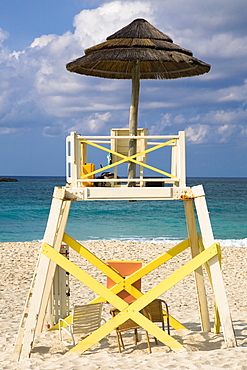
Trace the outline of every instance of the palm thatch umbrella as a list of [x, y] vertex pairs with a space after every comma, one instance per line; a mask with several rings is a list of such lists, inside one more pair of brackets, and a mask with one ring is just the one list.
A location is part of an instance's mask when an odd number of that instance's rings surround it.
[[[207, 73], [210, 69], [210, 65], [203, 62], [193, 57], [192, 52], [181, 47], [173, 43], [172, 39], [157, 29], [144, 19], [137, 19], [107, 38], [107, 41], [92, 47], [85, 50], [85, 55], [65, 65], [68, 71], [86, 75], [112, 79], [132, 79], [132, 94], [129, 121], [129, 136], [137, 136], [140, 79], [173, 79], [185, 77], [190, 77]], [[130, 139], [129, 144], [129, 156], [136, 154], [136, 139]], [[128, 174], [128, 178], [132, 179], [136, 177], [135, 163], [129, 163]], [[128, 184], [133, 187], [133, 182]]]

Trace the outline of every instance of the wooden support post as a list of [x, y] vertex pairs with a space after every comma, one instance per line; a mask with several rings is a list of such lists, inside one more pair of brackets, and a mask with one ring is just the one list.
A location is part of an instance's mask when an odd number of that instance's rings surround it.
[[[199, 310], [200, 314], [202, 331], [209, 332], [211, 331], [207, 300], [202, 267], [201, 265], [194, 273], [195, 277]], [[193, 200], [192, 199], [184, 200], [184, 206], [188, 233], [190, 244], [192, 259], [200, 253], [199, 246], [198, 238], [197, 234]]]
[[[15, 347], [15, 351], [19, 359], [21, 360], [29, 357], [35, 336], [38, 332], [42, 330], [48, 301], [51, 290], [56, 267], [56, 263], [53, 262], [41, 253], [28, 297], [22, 319]], [[53, 198], [47, 225], [44, 237], [44, 242], [48, 243], [53, 246], [54, 249], [59, 252], [61, 245], [63, 236], [67, 221], [71, 201], [64, 201], [65, 189], [56, 187], [54, 190]]]
[[[216, 301], [215, 299], [214, 306], [214, 332], [215, 334], [219, 334], [220, 332], [220, 320], [219, 313]], [[212, 289], [213, 289], [212, 282], [211, 272], [208, 265], [208, 261], [207, 263], [206, 261], [205, 266]], [[201, 239], [201, 235], [198, 235], [199, 243], [199, 247], [201, 253], [205, 249]], [[220, 266], [221, 268], [221, 254], [220, 245], [219, 247], [219, 251], [218, 255]]]
[[[133, 62], [132, 77], [132, 94], [130, 111], [129, 122], [129, 135], [132, 136], [137, 136], [138, 116], [139, 95], [140, 85], [140, 60], [139, 62], [138, 60]], [[136, 154], [137, 145], [136, 144], [136, 139], [130, 139], [129, 142], [129, 152], [128, 156], [130, 157]], [[128, 168], [128, 178], [136, 178], [136, 164], [132, 162], [130, 162]], [[135, 182], [129, 182], [128, 186], [131, 187], [131, 186], [135, 186]]]
[[[209, 268], [211, 272], [212, 282], [214, 292], [218, 308], [224, 336], [225, 341], [228, 348], [234, 347], [237, 345], [233, 327], [228, 303], [219, 260], [218, 254], [208, 261]], [[192, 187], [192, 189], [195, 199], [194, 198], [196, 208], [204, 246], [205, 250], [211, 246], [214, 242], [214, 238], [211, 225], [207, 206], [205, 196], [204, 190], [202, 185], [197, 185], [199, 186]]]

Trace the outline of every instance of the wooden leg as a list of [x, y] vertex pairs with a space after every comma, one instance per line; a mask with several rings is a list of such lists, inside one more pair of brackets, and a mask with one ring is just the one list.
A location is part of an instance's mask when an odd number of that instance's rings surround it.
[[134, 329], [134, 337], [135, 345], [137, 345], [138, 339], [138, 333], [137, 329]]
[[[121, 348], [121, 344], [122, 344], [124, 350], [124, 346], [122, 338], [121, 333], [116, 332], [117, 339], [119, 352], [120, 354], [122, 352]], [[121, 340], [121, 343], [120, 342]]]
[[[209, 332], [211, 331], [210, 324], [206, 292], [204, 281], [202, 266], [200, 266], [194, 273], [196, 284], [198, 304], [200, 313], [202, 331]], [[190, 245], [192, 257], [193, 258], [200, 253], [199, 244], [196, 227], [196, 223], [194, 211], [194, 204], [192, 199], [185, 199], [184, 202], [184, 206], [189, 239], [190, 241]]]
[[147, 331], [145, 331], [147, 340], [147, 342], [150, 355], [152, 353], [151, 348], [149, 337], [149, 335]]
[[[15, 351], [19, 359], [22, 360], [28, 358], [30, 354], [34, 340], [36, 334], [42, 330], [45, 314], [50, 292], [52, 287], [53, 278], [55, 273], [56, 264], [50, 260], [45, 255], [41, 254], [39, 259], [25, 307], [16, 343]], [[55, 188], [54, 191], [50, 212], [44, 237], [44, 241], [48, 243], [58, 252], [60, 251], [60, 247], [62, 242], [63, 234], [65, 230], [71, 201], [64, 201], [65, 190], [62, 188]]]
[[[220, 265], [219, 256], [215, 255], [213, 258], [208, 261], [208, 265], [211, 272], [212, 281], [213, 289], [215, 296], [219, 312], [220, 318], [222, 325], [224, 338], [228, 348], [234, 347], [237, 345], [228, 304], [226, 293], [221, 270]], [[204, 192], [202, 185], [191, 188], [195, 197], [195, 204], [196, 208], [204, 246], [205, 250], [215, 243], [210, 220]]]

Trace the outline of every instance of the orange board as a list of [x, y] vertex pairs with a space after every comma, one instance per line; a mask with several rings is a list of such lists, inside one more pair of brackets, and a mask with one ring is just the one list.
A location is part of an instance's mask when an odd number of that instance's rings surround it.
[[[119, 272], [122, 277], [126, 277], [130, 275], [141, 268], [142, 266], [142, 262], [140, 261], [107, 261], [107, 264], [118, 272]], [[128, 292], [124, 290], [120, 292], [119, 291], [118, 296], [128, 303], [132, 303], [131, 302], [136, 299], [128, 293]], [[107, 288], [110, 288], [116, 284], [115, 282], [108, 277], [107, 278]], [[133, 286], [139, 290], [141, 290], [141, 279], [140, 279], [134, 283]]]

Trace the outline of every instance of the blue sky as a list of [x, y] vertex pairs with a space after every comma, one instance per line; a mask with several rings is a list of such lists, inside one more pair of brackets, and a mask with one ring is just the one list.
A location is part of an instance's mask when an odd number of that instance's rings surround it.
[[149, 128], [149, 134], [174, 134], [185, 129], [187, 140], [187, 176], [247, 177], [247, 25], [246, 20], [247, 0], [209, 0], [205, 2], [194, 0], [155, 0], [133, 1], [33, 0], [0, 0], [0, 176], [34, 175], [61, 176], [65, 174], [65, 138], [72, 130], [82, 134], [108, 135], [112, 127], [128, 127], [131, 81], [109, 80], [68, 73], [65, 64], [84, 54], [84, 49], [103, 41], [110, 35], [137, 18], [144, 18], [173, 39], [174, 43], [192, 51], [195, 57], [212, 65], [211, 71], [206, 75], [176, 80], [159, 80], [141, 81], [139, 113], [139, 127]]

